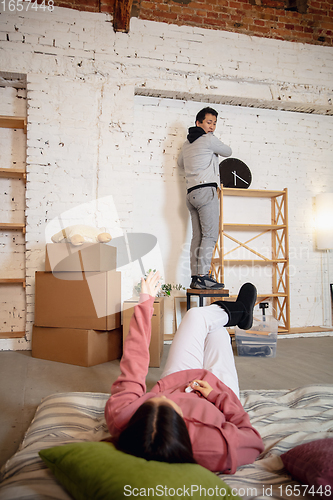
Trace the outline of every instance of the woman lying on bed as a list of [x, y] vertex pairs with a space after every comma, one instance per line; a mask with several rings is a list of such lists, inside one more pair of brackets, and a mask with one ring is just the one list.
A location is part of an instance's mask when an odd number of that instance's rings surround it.
[[246, 330], [252, 325], [256, 291], [254, 285], [247, 283], [243, 285], [235, 302], [220, 301], [208, 306], [190, 309], [184, 317], [173, 341], [162, 377], [150, 392], [146, 392], [145, 380], [149, 364], [149, 348], [154, 298], [159, 289], [159, 274], [150, 273], [146, 280], [142, 279], [141, 297], [131, 320], [129, 333], [125, 340], [122, 358], [120, 364], [121, 374], [111, 388], [111, 396], [106, 404], [105, 413], [107, 425], [118, 449], [130, 454], [150, 460], [178, 463], [197, 463], [215, 472], [234, 473], [239, 466], [253, 462], [264, 449], [260, 434], [251, 426], [249, 418], [238, 398], [239, 392], [238, 379], [228, 332], [224, 327], [237, 325]]

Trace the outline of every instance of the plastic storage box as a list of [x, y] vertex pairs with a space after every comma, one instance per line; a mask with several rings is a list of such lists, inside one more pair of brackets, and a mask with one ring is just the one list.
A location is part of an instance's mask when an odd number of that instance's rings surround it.
[[237, 350], [238, 356], [276, 357], [276, 349], [278, 325], [278, 321], [272, 316], [265, 316], [265, 320], [254, 319], [252, 328], [249, 330], [243, 330], [236, 327], [235, 331]]

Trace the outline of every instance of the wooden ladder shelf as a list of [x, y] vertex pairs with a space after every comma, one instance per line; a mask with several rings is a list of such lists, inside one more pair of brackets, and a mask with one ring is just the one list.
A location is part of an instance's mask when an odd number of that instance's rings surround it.
[[[272, 299], [275, 316], [279, 322], [279, 332], [290, 332], [290, 324], [289, 254], [288, 221], [287, 189], [280, 191], [225, 188], [221, 185], [220, 202], [220, 226], [219, 237], [214, 249], [212, 263], [212, 269], [217, 281], [224, 283], [225, 266], [247, 266], [268, 265], [272, 266], [272, 292], [264, 293], [259, 290], [257, 303]], [[271, 224], [239, 224], [225, 221], [224, 196], [264, 198], [270, 198]], [[271, 257], [269, 258], [253, 247], [253, 242], [266, 233], [271, 233]], [[242, 248], [253, 255], [253, 259], [233, 259], [229, 257], [231, 253]], [[249, 237], [243, 241], [231, 234], [234, 230], [249, 233]], [[231, 250], [225, 252], [225, 237], [237, 245]]]

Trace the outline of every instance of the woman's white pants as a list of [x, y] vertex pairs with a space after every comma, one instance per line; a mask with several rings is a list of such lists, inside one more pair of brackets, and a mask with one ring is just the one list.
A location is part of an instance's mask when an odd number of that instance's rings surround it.
[[162, 376], [163, 377], [179, 371], [190, 369], [205, 369], [211, 372], [226, 385], [239, 397], [239, 391], [238, 378], [229, 334], [224, 327], [228, 321], [228, 316], [226, 312], [217, 305], [213, 304], [205, 307], [195, 307], [188, 310], [185, 315], [176, 333], [172, 343]]

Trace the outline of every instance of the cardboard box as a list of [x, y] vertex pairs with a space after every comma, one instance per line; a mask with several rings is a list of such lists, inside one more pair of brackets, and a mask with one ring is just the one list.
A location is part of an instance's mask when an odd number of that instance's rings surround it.
[[[149, 348], [150, 360], [149, 367], [160, 367], [161, 359], [163, 354], [164, 338], [164, 297], [157, 297], [154, 302], [154, 311], [151, 323], [151, 340]], [[139, 302], [136, 300], [124, 301], [123, 318], [123, 341], [124, 341], [129, 331], [130, 321], [134, 311], [134, 306]]]
[[81, 329], [56, 328], [38, 327], [34, 324], [32, 335], [32, 356], [38, 358], [81, 366], [88, 367], [107, 362], [121, 357], [122, 347], [122, 329], [118, 328], [110, 332]]
[[84, 271], [89, 272], [102, 272], [115, 270], [117, 266], [117, 249], [109, 244], [99, 243], [86, 243], [79, 246], [75, 246], [69, 243], [64, 242], [60, 243], [52, 243], [46, 244], [45, 257], [45, 272], [80, 272]]
[[56, 273], [36, 272], [35, 279], [35, 326], [58, 327], [100, 330], [112, 330], [121, 326], [121, 273], [116, 271], [109, 271], [101, 273], [62, 272]]

